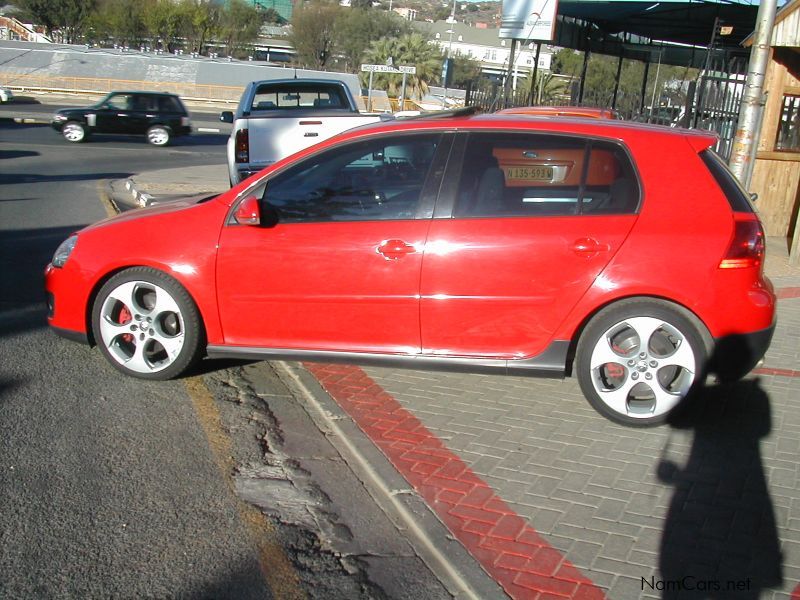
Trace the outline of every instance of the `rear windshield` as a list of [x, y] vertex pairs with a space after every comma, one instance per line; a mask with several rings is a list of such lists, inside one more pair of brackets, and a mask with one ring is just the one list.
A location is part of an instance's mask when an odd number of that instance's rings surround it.
[[725, 163], [716, 153], [711, 150], [706, 150], [700, 153], [700, 156], [724, 193], [731, 207], [734, 212], [740, 212], [751, 213], [755, 212], [748, 193], [729, 169]]
[[350, 109], [349, 103], [341, 88], [334, 86], [298, 84], [285, 84], [277, 86], [273, 84], [260, 85], [256, 90], [250, 109], [251, 111], [301, 109], [313, 108], [324, 109]]

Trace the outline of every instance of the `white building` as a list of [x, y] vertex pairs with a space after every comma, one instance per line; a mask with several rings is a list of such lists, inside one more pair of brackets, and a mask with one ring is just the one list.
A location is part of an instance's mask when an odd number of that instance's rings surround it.
[[[462, 23], [449, 23], [445, 21], [418, 25], [428, 31], [433, 39], [445, 52], [449, 50], [450, 56], [468, 56], [480, 63], [483, 74], [499, 81], [508, 73], [511, 45], [511, 39], [499, 39], [499, 29], [475, 27]], [[515, 89], [522, 79], [527, 80], [533, 71], [536, 52], [536, 41], [518, 41], [514, 58], [512, 87]], [[549, 71], [553, 52], [551, 46], [541, 42], [538, 64], [539, 71]]]

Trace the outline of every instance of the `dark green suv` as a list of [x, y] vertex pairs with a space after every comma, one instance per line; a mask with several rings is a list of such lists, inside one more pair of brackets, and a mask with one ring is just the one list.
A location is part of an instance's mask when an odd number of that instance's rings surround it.
[[84, 142], [93, 133], [145, 135], [149, 143], [159, 146], [168, 145], [173, 138], [191, 133], [191, 125], [188, 112], [180, 98], [173, 94], [154, 92], [116, 91], [110, 93], [98, 103], [89, 107], [60, 109], [52, 116], [51, 125], [55, 130], [61, 132], [65, 139], [71, 142]]

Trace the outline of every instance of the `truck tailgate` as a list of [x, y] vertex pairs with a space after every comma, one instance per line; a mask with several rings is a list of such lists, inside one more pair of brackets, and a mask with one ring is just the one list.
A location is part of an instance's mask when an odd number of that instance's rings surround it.
[[380, 117], [376, 115], [343, 115], [341, 116], [312, 116], [295, 118], [259, 116], [259, 117], [250, 116], [248, 120], [250, 153], [250, 165], [266, 166], [280, 159], [351, 128], [378, 121]]

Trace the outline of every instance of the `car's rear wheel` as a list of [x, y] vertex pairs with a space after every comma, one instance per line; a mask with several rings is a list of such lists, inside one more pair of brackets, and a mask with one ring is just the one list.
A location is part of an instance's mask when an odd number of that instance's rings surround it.
[[688, 393], [691, 388], [705, 372], [705, 365], [711, 345], [711, 337], [702, 323], [688, 311], [671, 303], [655, 299], [633, 299], [621, 301], [602, 310], [590, 321], [581, 336], [576, 353], [576, 374], [583, 393], [594, 408], [609, 419], [618, 423], [635, 426], [654, 426], [665, 422], [670, 412]]
[[139, 378], [161, 380], [173, 378], [181, 374], [199, 359], [202, 350], [203, 330], [198, 310], [188, 293], [176, 280], [157, 270], [144, 267], [134, 267], [116, 274], [102, 286], [93, 305], [92, 322], [95, 341], [108, 361], [122, 372]]
[[169, 144], [171, 140], [171, 133], [167, 127], [160, 125], [154, 125], [147, 130], [147, 139], [149, 143], [158, 146], [165, 146]]
[[70, 142], [77, 143], [84, 142], [88, 137], [88, 132], [86, 128], [83, 124], [74, 121], [70, 121], [65, 124], [62, 129], [62, 134], [65, 139]]

